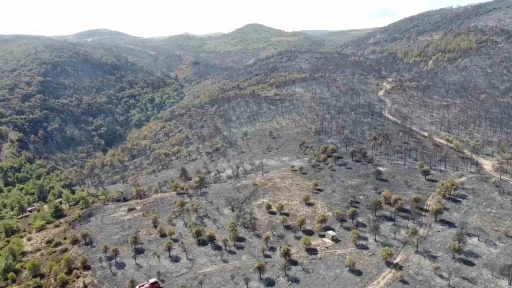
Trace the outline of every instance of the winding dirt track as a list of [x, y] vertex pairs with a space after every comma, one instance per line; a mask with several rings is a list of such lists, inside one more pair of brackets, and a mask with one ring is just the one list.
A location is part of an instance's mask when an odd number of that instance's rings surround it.
[[[383, 272], [377, 279], [367, 286], [367, 288], [382, 288], [394, 280], [395, 276], [400, 270], [395, 268], [400, 266], [410, 255], [414, 253], [414, 247], [404, 247], [397, 255], [390, 267]], [[494, 172], [492, 168], [494, 161], [476, 155], [467, 150], [463, 150], [464, 154], [477, 160], [487, 173], [495, 177], [500, 178], [498, 173]], [[387, 118], [399, 124], [404, 125], [401, 121], [390, 114], [389, 111], [392, 106], [392, 102], [385, 97], [386, 90], [392, 88], [386, 81], [383, 88], [378, 94], [379, 97], [386, 102], [386, 106], [382, 114]], [[425, 225], [419, 230], [419, 234], [423, 240], [426, 238], [432, 223], [432, 218], [428, 212], [423, 217], [423, 222]], [[435, 193], [433, 192], [427, 199], [424, 209], [428, 209], [434, 199]], [[409, 126], [409, 128], [425, 137], [428, 137], [428, 133], [417, 128], [418, 127]], [[452, 147], [453, 145], [440, 138], [434, 136], [433, 140], [441, 144]], [[512, 184], [512, 179], [505, 177], [501, 177], [501, 179], [506, 181]], [[457, 181], [464, 181], [465, 178], [461, 179]]]
[[[389, 112], [392, 106], [392, 102], [385, 97], [385, 92], [392, 87], [385, 81], [384, 88], [378, 94], [379, 98], [380, 98], [386, 102], [386, 106], [382, 114], [387, 118], [397, 123], [408, 127], [412, 130], [420, 134], [425, 137], [428, 137], [428, 133], [416, 127], [404, 125], [402, 121], [392, 116]], [[500, 175], [493, 170], [493, 165], [495, 161], [479, 156], [465, 149], [464, 148], [463, 153], [467, 156], [471, 157], [476, 160], [477, 160], [484, 170], [489, 174], [500, 179]], [[451, 147], [453, 147], [453, 145], [438, 137], [433, 136], [433, 140], [441, 144]], [[502, 176], [501, 179], [508, 182], [512, 184], [512, 179], [507, 177]]]

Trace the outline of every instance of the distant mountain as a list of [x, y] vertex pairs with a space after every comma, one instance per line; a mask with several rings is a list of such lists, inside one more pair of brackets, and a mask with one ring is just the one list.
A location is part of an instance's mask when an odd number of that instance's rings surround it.
[[187, 36], [204, 37], [214, 37], [223, 35], [226, 33], [219, 33], [221, 32], [215, 33], [199, 34], [194, 34], [186, 32], [183, 33], [179, 35], [183, 35]]
[[378, 28], [370, 28], [366, 29], [345, 30], [339, 31], [326, 31], [326, 33], [323, 33], [319, 35], [318, 36], [329, 41], [332, 41], [337, 44], [342, 44], [357, 38], [366, 34], [370, 32], [377, 31], [380, 29]]
[[96, 29], [90, 30], [80, 32], [75, 34], [64, 36], [53, 37], [57, 39], [62, 39], [76, 41], [90, 41], [99, 38], [115, 38], [113, 37], [122, 38], [139, 38], [134, 36], [120, 32], [107, 29]]
[[328, 30], [300, 30], [296, 32], [304, 33], [315, 36], [321, 36], [332, 32], [334, 31]]

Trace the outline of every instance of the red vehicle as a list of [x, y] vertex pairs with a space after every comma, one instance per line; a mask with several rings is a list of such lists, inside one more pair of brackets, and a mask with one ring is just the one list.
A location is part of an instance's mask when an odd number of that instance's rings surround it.
[[146, 282], [140, 284], [135, 287], [139, 288], [164, 288], [160, 284], [156, 278], [152, 278], [154, 279], [151, 279]]

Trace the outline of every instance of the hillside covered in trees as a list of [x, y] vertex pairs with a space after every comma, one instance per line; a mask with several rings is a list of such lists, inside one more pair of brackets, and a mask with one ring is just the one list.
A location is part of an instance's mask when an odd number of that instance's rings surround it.
[[60, 37], [0, 36], [0, 287], [131, 287], [155, 277], [164, 287], [405, 287], [508, 287], [512, 280], [512, 142], [512, 101], [510, 81], [512, 77], [512, 2], [497, 0], [482, 4], [429, 11], [380, 28], [360, 30], [287, 32], [252, 23], [226, 34], [201, 37], [192, 35], [151, 38], [141, 38], [110, 30], [92, 30]]

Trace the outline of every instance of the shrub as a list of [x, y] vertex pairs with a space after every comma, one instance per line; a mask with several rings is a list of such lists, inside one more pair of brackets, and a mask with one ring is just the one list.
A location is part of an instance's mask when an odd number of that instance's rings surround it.
[[68, 278], [64, 273], [60, 273], [56, 278], [56, 281], [59, 287], [65, 287], [68, 283]]
[[52, 248], [56, 248], [62, 246], [62, 242], [59, 240], [57, 240], [53, 242], [51, 246]]
[[25, 288], [42, 288], [44, 287], [42, 282], [39, 278], [35, 278], [25, 283], [22, 287]]
[[349, 270], [353, 270], [356, 266], [356, 264], [355, 260], [351, 257], [347, 257], [345, 261], [345, 267], [349, 269]]
[[69, 235], [68, 240], [69, 244], [71, 245], [75, 245], [79, 243], [80, 241], [77, 235], [73, 233]]
[[14, 283], [15, 282], [17, 277], [15, 273], [11, 272], [7, 275], [7, 277], [9, 281]]
[[46, 226], [47, 222], [43, 220], [37, 220], [32, 224], [34, 225], [32, 225], [35, 231], [38, 232], [43, 230]]
[[41, 265], [39, 261], [40, 260], [35, 259], [34, 260], [30, 260], [30, 261], [26, 263], [26, 269], [30, 276], [33, 278], [41, 274]]

